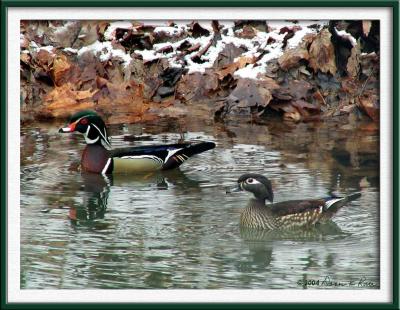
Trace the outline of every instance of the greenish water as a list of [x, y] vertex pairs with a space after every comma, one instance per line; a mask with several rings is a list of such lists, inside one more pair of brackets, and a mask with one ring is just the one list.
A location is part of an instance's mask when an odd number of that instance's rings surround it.
[[[115, 176], [111, 178], [79, 173], [78, 166], [85, 139], [79, 135], [63, 135], [56, 133], [60, 124], [34, 124], [21, 126], [21, 289], [77, 289], [176, 288], [239, 289], [302, 288], [307, 280], [326, 280], [325, 284], [311, 288], [336, 288], [327, 282], [356, 283], [350, 288], [367, 288], [359, 283], [372, 282], [378, 289], [380, 284], [379, 262], [379, 133], [364, 124], [350, 125], [338, 123], [324, 124], [286, 124], [272, 118], [263, 124], [238, 123], [216, 124], [193, 120], [152, 124], [120, 125], [111, 127], [112, 144], [116, 147], [177, 142], [181, 139], [214, 141], [218, 145], [215, 149], [196, 156], [174, 171], [134, 176]], [[333, 192], [339, 194], [362, 191], [361, 198], [340, 210], [332, 222], [321, 230], [299, 234], [272, 234], [240, 230], [238, 224], [241, 210], [250, 198], [245, 194], [226, 195], [225, 188], [232, 185], [242, 173], [251, 172], [262, 172], [272, 180], [276, 201], [295, 199], [324, 197]]]

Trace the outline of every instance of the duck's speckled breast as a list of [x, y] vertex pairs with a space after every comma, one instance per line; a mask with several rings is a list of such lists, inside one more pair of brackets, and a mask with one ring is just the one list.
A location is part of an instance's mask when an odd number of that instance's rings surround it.
[[250, 199], [246, 208], [242, 211], [240, 219], [240, 225], [243, 227], [262, 229], [270, 230], [277, 229], [278, 227], [275, 216], [272, 213], [270, 209], [266, 206], [264, 201], [260, 201], [256, 199]]

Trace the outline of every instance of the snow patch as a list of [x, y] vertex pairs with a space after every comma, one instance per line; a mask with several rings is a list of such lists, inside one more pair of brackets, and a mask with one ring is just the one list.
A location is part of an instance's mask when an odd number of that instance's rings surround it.
[[[162, 27], [167, 25], [167, 22], [164, 20], [143, 20], [141, 21], [140, 21], [144, 26], [159, 27], [157, 26]], [[179, 23], [178, 21], [174, 21], [174, 23], [178, 25], [183, 24], [183, 23]], [[188, 22], [186, 21], [183, 22], [186, 23]]]
[[264, 73], [266, 68], [262, 66], [258, 66], [254, 67], [254, 64], [250, 64], [246, 66], [245, 67], [238, 70], [234, 73], [234, 76], [238, 76], [244, 78], [257, 79], [258, 75]]
[[48, 46], [39, 47], [38, 50], [45, 50], [50, 53], [53, 54], [54, 52], [55, 47], [54, 47], [50, 45]]
[[350, 42], [353, 46], [353, 47], [357, 45], [357, 42], [355, 38], [349, 33], [344, 30], [338, 31], [335, 26], [334, 29], [335, 30], [337, 35], [350, 41]]
[[92, 44], [88, 46], [82, 47], [78, 52], [78, 57], [82, 55], [83, 53], [87, 52], [91, 52], [97, 56], [102, 61], [106, 61], [112, 58], [120, 58], [124, 63], [124, 67], [127, 67], [130, 63], [132, 59], [131, 56], [126, 53], [122, 50], [118, 49], [114, 49], [110, 41], [102, 42], [97, 41]]
[[62, 26], [56, 26], [52, 25], [53, 29], [54, 27], [53, 33], [56, 34], [61, 34], [65, 32], [70, 31], [69, 27], [74, 25], [75, 23], [75, 21], [68, 21]]
[[54, 51], [55, 47], [51, 46], [51, 45], [39, 47], [35, 41], [30, 41], [29, 44], [29, 48], [34, 51], [45, 50], [51, 53]]
[[33, 49], [37, 49], [40, 47], [35, 43], [37, 42], [31, 41], [29, 43], [29, 47]]
[[[264, 73], [268, 62], [281, 56], [284, 52], [283, 45], [283, 40], [287, 34], [287, 32], [280, 34], [280, 30], [284, 27], [299, 27], [293, 37], [287, 40], [287, 49], [294, 48], [301, 42], [305, 35], [312, 33], [316, 33], [317, 29], [308, 27], [311, 25], [315, 25], [317, 21], [301, 21], [297, 22], [287, 21], [266, 21], [271, 32], [257, 31], [255, 37], [250, 39], [236, 37], [234, 31], [234, 21], [218, 21], [222, 27], [221, 31], [221, 39], [217, 41], [216, 46], [210, 46], [207, 51], [201, 57], [201, 63], [193, 61], [192, 58], [197, 52], [201, 50], [213, 39], [214, 33], [212, 28], [211, 21], [196, 21], [204, 28], [210, 31], [210, 35], [196, 38], [189, 37], [173, 43], [162, 43], [153, 45], [153, 50], [135, 50], [135, 53], [141, 55], [145, 61], [150, 61], [156, 59], [163, 58], [167, 59], [171, 67], [182, 67], [182, 57], [177, 57], [182, 53], [177, 49], [185, 40], [191, 45], [199, 44], [202, 46], [196, 51], [184, 56], [185, 65], [189, 73], [198, 72], [204, 72], [206, 68], [211, 68], [221, 52], [227, 44], [232, 44], [239, 48], [244, 47], [247, 51], [239, 56], [259, 56], [263, 53], [266, 53], [254, 64], [250, 64], [236, 71], [235, 76], [250, 78], [256, 78], [259, 73]], [[188, 28], [188, 21], [175, 21], [175, 26], [171, 27], [164, 26], [160, 26], [155, 29], [156, 32], [164, 31], [172, 35], [177, 35], [174, 31], [179, 30], [186, 31]], [[161, 53], [156, 51], [168, 46], [172, 46], [172, 51], [168, 53]], [[319, 28], [326, 24], [326, 21], [318, 21]], [[269, 39], [275, 41], [268, 44]], [[222, 34], [225, 30], [227, 34]]]
[[65, 52], [69, 52], [75, 54], [79, 53], [78, 52], [78, 50], [76, 49], [71, 48], [68, 47], [63, 49]]
[[40, 47], [34, 41], [30, 41], [29, 45], [29, 49], [35, 52], [39, 52], [40, 50], [44, 50], [50, 53], [50, 54], [54, 54], [55, 47], [51, 46], [52, 45]]
[[169, 26], [159, 26], [154, 29], [154, 33], [159, 33], [163, 32], [171, 36], [178, 36], [185, 32], [187, 29], [187, 27], [185, 26], [173, 26], [175, 27]]
[[151, 61], [155, 59], [161, 58], [162, 57], [161, 55], [163, 54], [159, 53], [155, 53], [157, 52], [153, 50], [135, 50], [135, 54], [138, 54], [142, 56], [144, 61]]
[[115, 37], [115, 31], [117, 28], [128, 29], [132, 29], [133, 27], [132, 23], [127, 21], [118, 21], [110, 23], [104, 34], [104, 38], [107, 40], [113, 40]]

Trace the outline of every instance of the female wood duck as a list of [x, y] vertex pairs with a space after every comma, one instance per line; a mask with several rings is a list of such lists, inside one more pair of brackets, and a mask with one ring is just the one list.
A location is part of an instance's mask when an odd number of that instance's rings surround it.
[[273, 202], [273, 192], [270, 180], [262, 175], [252, 173], [248, 173], [241, 176], [238, 180], [238, 186], [231, 190], [227, 190], [227, 193], [238, 191], [247, 191], [253, 193], [255, 198], [250, 200], [249, 204], [241, 213], [240, 223], [242, 227], [270, 230], [281, 229], [289, 229], [307, 227], [311, 227], [318, 223], [323, 223], [330, 219], [340, 208], [349, 202], [360, 197], [360, 193], [356, 193], [343, 197], [331, 197], [309, 200], [294, 200], [281, 202], [273, 204], [265, 204], [266, 200]]
[[64, 133], [79, 132], [83, 134], [87, 145], [82, 153], [81, 164], [82, 170], [89, 172], [105, 174], [118, 173], [125, 173], [146, 172], [171, 169], [178, 167], [186, 160], [192, 156], [214, 148], [216, 143], [210, 142], [188, 143], [133, 147], [124, 148], [112, 150], [107, 133], [105, 124], [101, 117], [94, 111], [81, 111], [71, 116], [68, 127], [60, 128], [59, 132]]

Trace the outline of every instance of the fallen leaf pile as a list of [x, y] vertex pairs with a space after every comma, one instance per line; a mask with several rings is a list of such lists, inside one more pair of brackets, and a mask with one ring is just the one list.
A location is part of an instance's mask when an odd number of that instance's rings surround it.
[[379, 122], [379, 24], [374, 21], [323, 21], [314, 24], [294, 21], [279, 24], [266, 21], [237, 21], [226, 24], [217, 21], [188, 23], [184, 24], [169, 22], [164, 25], [154, 25], [133, 21], [110, 22], [106, 21], [22, 21], [20, 46], [21, 102], [22, 116], [28, 118], [64, 118], [80, 109], [94, 109], [108, 116], [108, 122], [137, 122], [156, 119], [164, 116], [179, 117], [206, 103], [216, 118], [222, 120], [232, 116], [245, 115], [260, 117], [271, 114], [280, 114], [284, 119], [296, 122], [325, 119], [342, 114], [361, 113], [375, 122]]

